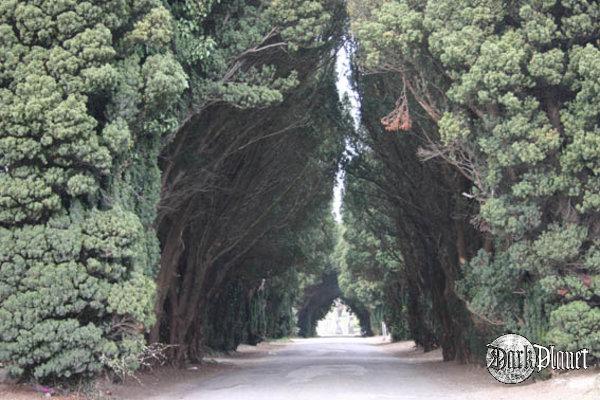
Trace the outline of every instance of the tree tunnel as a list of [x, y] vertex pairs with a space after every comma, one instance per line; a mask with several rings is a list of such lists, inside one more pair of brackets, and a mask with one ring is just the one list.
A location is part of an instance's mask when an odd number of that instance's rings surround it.
[[297, 316], [298, 330], [299, 335], [303, 337], [311, 337], [316, 335], [316, 329], [318, 321], [322, 319], [328, 312], [335, 299], [340, 299], [344, 304], [348, 306], [358, 319], [361, 329], [361, 335], [366, 336], [373, 336], [370, 314], [366, 307], [358, 301], [344, 296], [339, 286], [338, 279], [338, 273], [334, 271], [324, 274], [318, 283], [307, 288], [304, 293], [304, 297], [301, 301]]
[[[1, 47], [8, 56], [0, 59], [0, 364], [25, 379], [53, 380], [92, 374], [124, 364], [133, 369], [149, 343], [164, 343], [176, 363], [201, 361], [207, 347], [233, 351], [240, 343], [293, 335], [311, 336], [334, 299], [341, 298], [358, 317], [364, 334], [372, 335], [372, 321], [385, 321], [395, 339], [413, 339], [427, 351], [441, 346], [445, 360], [472, 361], [498, 332], [511, 331], [566, 347], [600, 349], [599, 337], [586, 334], [600, 326], [598, 309], [600, 280], [600, 169], [597, 13], [582, 2], [564, 1], [528, 2], [304, 0], [167, 1], [7, 2], [0, 13]], [[339, 99], [336, 53], [349, 42], [356, 102]], [[336, 223], [331, 216], [332, 191], [338, 172], [346, 173], [343, 220]], [[464, 32], [478, 33], [472, 47]]]

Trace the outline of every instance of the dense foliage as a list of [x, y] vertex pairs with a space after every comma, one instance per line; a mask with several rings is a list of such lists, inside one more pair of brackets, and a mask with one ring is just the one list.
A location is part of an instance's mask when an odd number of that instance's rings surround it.
[[[226, 350], [234, 349], [243, 339], [252, 341], [271, 332], [290, 333], [289, 318], [299, 277], [292, 270], [306, 264], [306, 253], [301, 238], [315, 225], [329, 202], [335, 170], [342, 151], [341, 108], [336, 96], [332, 55], [343, 31], [345, 11], [340, 1], [283, 1], [247, 2], [234, 1], [215, 3], [204, 9], [178, 3], [172, 4], [179, 31], [175, 44], [190, 81], [186, 95], [185, 116], [162, 155], [162, 193], [157, 224], [163, 248], [156, 305], [157, 322], [149, 339], [175, 345], [176, 360], [199, 360], [206, 344]], [[210, 56], [188, 57], [192, 49], [206, 51]], [[278, 311], [264, 314], [266, 308]]]
[[[345, 299], [349, 299], [354, 305], [352, 312], [357, 307], [366, 309], [369, 316], [370, 330], [378, 334], [382, 334], [382, 321], [391, 324], [390, 331], [394, 340], [407, 339], [411, 337], [407, 330], [406, 323], [406, 304], [401, 300], [405, 294], [405, 290], [398, 286], [403, 267], [402, 256], [394, 247], [394, 238], [384, 231], [380, 230], [375, 231], [371, 220], [362, 219], [365, 215], [360, 216], [357, 209], [353, 212], [351, 207], [346, 207], [342, 231], [338, 236], [338, 241], [335, 251], [335, 264], [339, 271], [339, 284]], [[351, 203], [348, 198], [347, 204]], [[358, 218], [354, 213], [359, 214]]]
[[[391, 93], [372, 79], [364, 78], [365, 119], [373, 121], [394, 109], [380, 124], [373, 122], [367, 126], [368, 131], [386, 129], [401, 142], [418, 141], [412, 153], [429, 162], [410, 168], [411, 179], [419, 179], [418, 170], [430, 168], [432, 163], [443, 162], [466, 179], [465, 184], [457, 181], [449, 186], [444, 198], [462, 198], [463, 205], [448, 214], [469, 218], [483, 240], [476, 255], [468, 255], [458, 273], [457, 294], [465, 300], [472, 318], [499, 330], [520, 332], [537, 342], [552, 343], [569, 350], [586, 346], [600, 355], [600, 327], [598, 250], [600, 226], [598, 195], [600, 187], [598, 113], [600, 49], [597, 42], [600, 12], [596, 1], [444, 1], [377, 1], [351, 2], [352, 27], [359, 45], [358, 62], [366, 71], [379, 72], [387, 87], [396, 86]], [[388, 99], [389, 110], [368, 110], [368, 103]], [[437, 202], [422, 201], [426, 220]], [[407, 270], [416, 267], [406, 259], [407, 249], [402, 251]], [[444, 226], [440, 220], [429, 228], [432, 233]], [[375, 158], [385, 163], [387, 158], [374, 149]], [[409, 193], [424, 196], [423, 189]], [[399, 169], [409, 165], [401, 161]]]
[[233, 350], [239, 342], [292, 333], [300, 279], [297, 269], [306, 261], [308, 248], [295, 244], [318, 220], [329, 201], [334, 174], [342, 144], [338, 130], [340, 109], [335, 92], [331, 55], [343, 30], [345, 11], [340, 1], [53, 1], [8, 1], [0, 5], [0, 105], [0, 358], [15, 375], [45, 379], [88, 376], [112, 364], [134, 369], [144, 346], [144, 335], [153, 326], [150, 339], [179, 345], [174, 352], [178, 359], [199, 358], [204, 345]]
[[[587, 347], [600, 356], [600, 134], [598, 126], [600, 93], [599, 4], [583, 0], [366, 0], [80, 0], [4, 0], [0, 7], [0, 361], [17, 377], [42, 380], [88, 377], [106, 368], [136, 369], [147, 342], [170, 343], [170, 356], [178, 362], [200, 361], [206, 346], [221, 350], [296, 333], [310, 337], [335, 298], [340, 297], [358, 316], [365, 335], [378, 330], [383, 319], [396, 339], [412, 337], [427, 350], [441, 346], [446, 359], [466, 360], [483, 348], [488, 337], [503, 330], [523, 333], [534, 341], [571, 349]], [[362, 126], [355, 131], [336, 90], [335, 54], [347, 35], [348, 11], [355, 43], [356, 85], [361, 97]], [[336, 226], [329, 213], [333, 181], [341, 164], [348, 174], [343, 226]], [[344, 145], [351, 144], [354, 156], [344, 160]]]
[[0, 5], [0, 169], [0, 357], [14, 374], [44, 378], [96, 373], [104, 366], [100, 360], [133, 360], [143, 345], [143, 333], [153, 323], [152, 306], [154, 287], [148, 273], [157, 263], [158, 245], [152, 225], [158, 193], [158, 145], [161, 136], [173, 127], [164, 121], [171, 116], [173, 103], [187, 86], [185, 75], [169, 49], [172, 34], [169, 12], [157, 1], [97, 1], [93, 2], [9, 1]]
[[412, 338], [427, 350], [442, 346], [445, 359], [468, 359], [470, 348], [484, 349], [474, 326], [478, 321], [469, 320], [465, 305], [459, 298], [454, 287], [460, 273], [461, 263], [473, 255], [481, 242], [468, 220], [468, 204], [455, 189], [467, 185], [457, 172], [440, 162], [423, 163], [416, 153], [422, 142], [418, 135], [431, 127], [426, 118], [413, 120], [413, 135], [389, 134], [380, 123], [380, 118], [394, 105], [399, 87], [393, 76], [371, 75], [360, 80], [359, 87], [362, 97], [363, 126], [353, 139], [353, 146], [360, 150], [347, 167], [347, 194], [345, 198], [344, 223], [346, 227], [344, 238], [349, 248], [341, 265], [354, 284], [346, 285], [345, 290], [357, 290], [359, 283], [372, 291], [371, 296], [376, 296], [374, 306], [383, 303], [380, 312], [395, 338]]

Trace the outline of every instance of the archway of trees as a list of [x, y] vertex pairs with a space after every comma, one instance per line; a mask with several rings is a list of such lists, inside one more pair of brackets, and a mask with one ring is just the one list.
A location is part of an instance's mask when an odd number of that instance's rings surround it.
[[[358, 316], [366, 335], [385, 320], [395, 339], [412, 338], [426, 350], [441, 347], [446, 360], [476, 360], [491, 337], [509, 330], [571, 350], [587, 346], [595, 357], [600, 356], [600, 174], [598, 9], [594, 2], [410, 0], [150, 1], [8, 2], [0, 9], [0, 96], [0, 360], [15, 376], [45, 380], [92, 376], [106, 368], [136, 369], [150, 343], [168, 344], [169, 357], [176, 363], [201, 361], [207, 347], [225, 350], [296, 332], [309, 337], [333, 300], [339, 296]], [[361, 125], [355, 130], [347, 103], [337, 98], [335, 54], [344, 43], [352, 43], [354, 80], [361, 102]], [[347, 173], [343, 224], [335, 224], [330, 212], [332, 187], [339, 167]]]
[[338, 284], [338, 272], [328, 272], [322, 276], [322, 278], [317, 284], [307, 287], [301, 300], [297, 316], [299, 335], [305, 337], [311, 337], [316, 335], [317, 324], [330, 310], [334, 300], [339, 298], [344, 304], [348, 306], [358, 319], [361, 327], [361, 334], [365, 336], [373, 336], [373, 331], [371, 325], [370, 313], [366, 306], [355, 299], [351, 299], [344, 296]]

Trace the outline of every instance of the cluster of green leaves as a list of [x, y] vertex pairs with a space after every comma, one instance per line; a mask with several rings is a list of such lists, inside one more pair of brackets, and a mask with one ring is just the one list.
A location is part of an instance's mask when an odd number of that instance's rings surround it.
[[157, 264], [158, 244], [152, 226], [159, 189], [158, 150], [161, 135], [173, 129], [174, 103], [188, 85], [182, 68], [170, 52], [173, 31], [171, 16], [159, 1], [8, 1], [0, 6], [0, 235], [0, 358], [13, 374], [42, 380], [91, 375], [104, 367], [101, 361], [127, 357], [135, 369], [135, 354], [141, 350], [145, 330], [152, 325], [152, 306], [154, 286], [149, 275]]
[[208, 104], [225, 102], [239, 108], [248, 109], [273, 105], [281, 102], [285, 93], [299, 84], [296, 70], [281, 67], [281, 57], [276, 54], [282, 50], [293, 52], [303, 49], [316, 48], [323, 45], [327, 38], [322, 37], [332, 23], [332, 11], [336, 1], [316, 1], [312, 0], [294, 1], [207, 1], [199, 2], [188, 0], [169, 2], [175, 21], [175, 43], [177, 58], [190, 77], [191, 107], [201, 109]]
[[410, 0], [351, 2], [353, 29], [360, 46], [360, 62], [365, 68], [393, 73], [436, 126], [424, 136], [431, 140], [428, 154], [442, 157], [471, 180], [471, 193], [481, 207], [473, 216], [477, 225], [493, 242], [470, 260], [463, 270], [465, 276], [459, 287], [472, 312], [503, 329], [525, 333], [533, 340], [560, 344], [565, 350], [588, 346], [596, 356], [600, 353], [599, 271], [597, 267], [599, 236], [600, 151], [599, 112], [595, 105], [599, 99], [600, 49], [597, 42], [600, 8], [596, 2], [564, 0], [481, 1], [461, 0], [414, 1]]
[[[395, 282], [397, 275], [401, 273], [403, 266], [402, 259], [385, 245], [395, 240], [384, 233], [376, 232], [385, 237], [378, 238], [373, 230], [368, 229], [368, 225], [361, 223], [359, 217], [353, 215], [350, 206], [345, 211], [344, 222], [339, 228], [338, 239], [334, 255], [334, 262], [339, 271], [339, 285], [345, 299], [350, 299], [366, 308], [371, 316], [371, 329], [375, 332], [381, 333], [381, 322], [385, 321], [393, 327], [392, 332], [397, 339], [404, 336], [406, 328], [406, 319], [401, 317], [403, 304], [390, 304], [386, 296], [391, 287]], [[400, 318], [396, 318], [392, 313], [400, 311]], [[393, 310], [397, 306], [400, 310]]]

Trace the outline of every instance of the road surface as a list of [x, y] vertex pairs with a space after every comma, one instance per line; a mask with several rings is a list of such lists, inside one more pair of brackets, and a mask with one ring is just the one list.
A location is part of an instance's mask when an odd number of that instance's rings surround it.
[[[509, 387], [497, 382], [482, 368], [441, 362], [438, 358], [425, 356], [420, 358], [402, 357], [385, 350], [372, 339], [354, 338], [317, 338], [295, 340], [290, 344], [268, 352], [264, 357], [227, 359], [237, 366], [214, 376], [182, 385], [168, 393], [152, 398], [158, 400], [356, 400], [400, 399], [404, 400], [455, 399], [489, 399], [564, 398], [574, 394], [579, 398], [587, 398], [595, 377], [588, 374], [582, 378], [584, 383], [574, 388], [555, 380], [539, 383]], [[411, 350], [415, 355], [418, 350]]]

